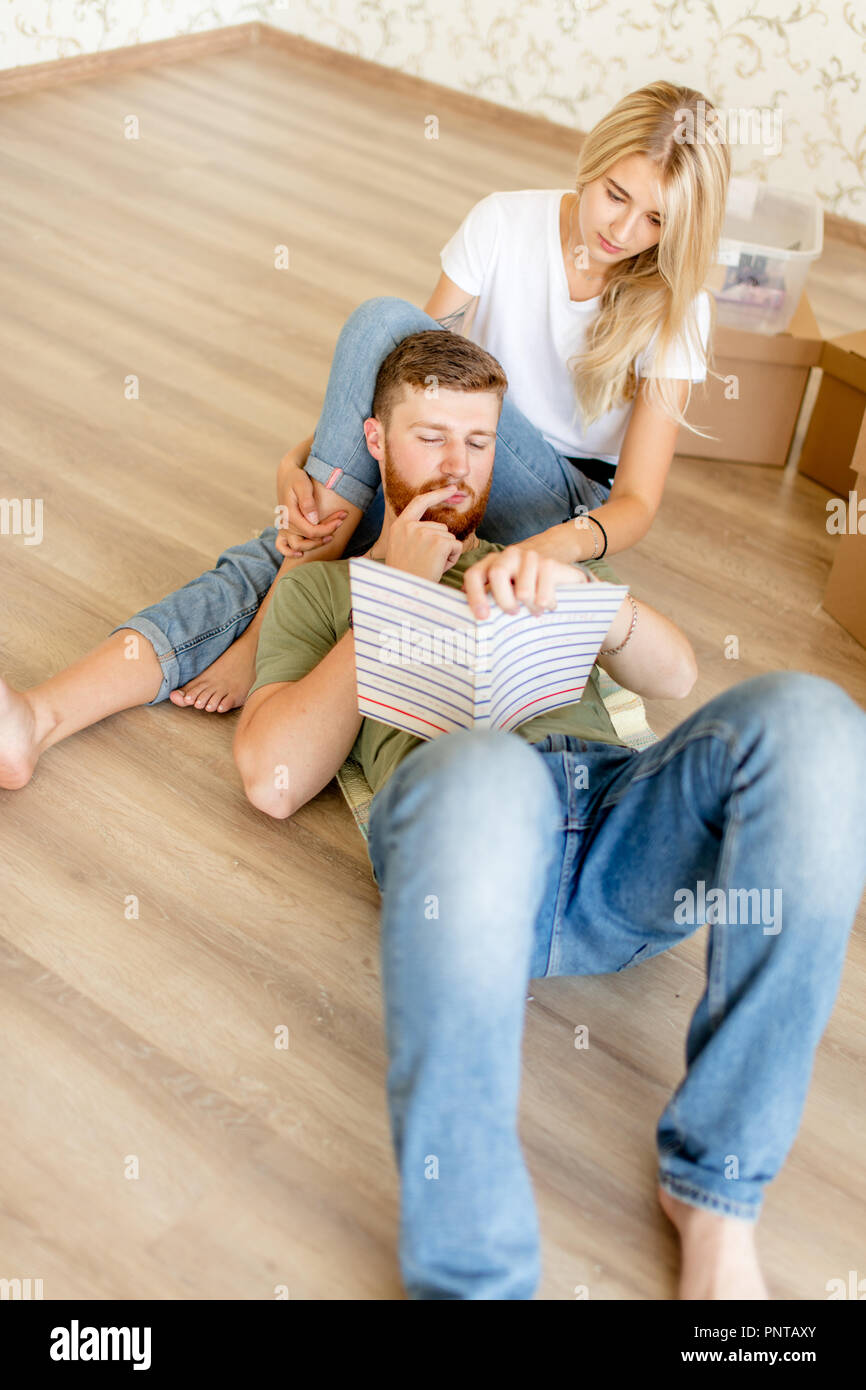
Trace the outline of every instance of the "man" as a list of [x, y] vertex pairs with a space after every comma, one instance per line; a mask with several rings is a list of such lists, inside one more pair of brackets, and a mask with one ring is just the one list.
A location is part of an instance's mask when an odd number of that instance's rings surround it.
[[[410, 1298], [530, 1299], [539, 1279], [539, 1236], [533, 1196], [517, 1133], [522, 1023], [529, 978], [614, 972], [670, 948], [709, 921], [708, 986], [687, 1031], [687, 1074], [658, 1122], [659, 1199], [682, 1241], [681, 1298], [767, 1298], [753, 1239], [764, 1188], [779, 1170], [797, 1132], [816, 1047], [833, 1006], [850, 928], [866, 878], [866, 715], [835, 683], [804, 673], [771, 673], [747, 681], [714, 698], [653, 747], [637, 753], [618, 739], [599, 694], [595, 667], [580, 702], [532, 719], [513, 732], [469, 730], [426, 741], [358, 713], [348, 560], [306, 563], [281, 579], [262, 627], [255, 683], [239, 723], [234, 752], [249, 801], [272, 817], [287, 818], [323, 789], [353, 748], [373, 789], [368, 848], [382, 899], [381, 938], [391, 1129], [401, 1181], [401, 1269]], [[480, 622], [492, 599], [508, 611], [551, 609], [556, 585], [616, 577], [602, 561], [583, 569], [539, 555], [528, 545], [497, 547], [476, 537], [489, 489], [505, 378], [495, 360], [470, 341], [433, 331], [405, 338], [382, 363], [365, 439], [382, 472], [386, 519], [369, 558], [463, 590]], [[695, 657], [683, 632], [647, 604], [626, 597], [603, 641], [597, 664], [625, 687], [649, 697], [685, 697], [694, 685]]]

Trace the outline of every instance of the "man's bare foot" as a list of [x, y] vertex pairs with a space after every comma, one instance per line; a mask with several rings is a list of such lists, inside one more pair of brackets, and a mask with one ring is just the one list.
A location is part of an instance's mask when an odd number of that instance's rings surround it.
[[223, 713], [243, 705], [255, 678], [255, 662], [258, 633], [249, 634], [249, 628], [215, 661], [199, 675], [170, 693], [169, 699], [180, 707]]
[[0, 677], [0, 789], [20, 789], [29, 782], [40, 753], [34, 711], [26, 695], [16, 691]]
[[660, 1206], [679, 1232], [681, 1246], [681, 1265], [679, 1298], [683, 1300], [767, 1300], [769, 1296], [759, 1265], [755, 1243], [755, 1222], [721, 1215], [680, 1201], [658, 1186]]

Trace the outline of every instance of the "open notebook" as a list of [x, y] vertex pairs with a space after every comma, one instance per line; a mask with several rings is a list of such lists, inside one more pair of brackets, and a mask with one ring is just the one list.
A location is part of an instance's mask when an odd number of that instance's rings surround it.
[[488, 592], [489, 618], [476, 621], [462, 590], [417, 577], [364, 557], [349, 559], [359, 712], [427, 739], [471, 727], [511, 730], [541, 713], [579, 701], [601, 645], [628, 590], [626, 585], [595, 582], [556, 585], [556, 609], [534, 617], [524, 605], [515, 615], [500, 609]]

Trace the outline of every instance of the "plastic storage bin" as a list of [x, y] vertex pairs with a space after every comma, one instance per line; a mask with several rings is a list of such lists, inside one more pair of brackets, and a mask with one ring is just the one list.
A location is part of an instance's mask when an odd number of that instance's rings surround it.
[[811, 263], [821, 254], [823, 239], [823, 209], [813, 194], [778, 188], [753, 179], [730, 178], [725, 221], [716, 260], [706, 283], [716, 298], [718, 323], [732, 328], [767, 334], [778, 334], [786, 329], [800, 300]]

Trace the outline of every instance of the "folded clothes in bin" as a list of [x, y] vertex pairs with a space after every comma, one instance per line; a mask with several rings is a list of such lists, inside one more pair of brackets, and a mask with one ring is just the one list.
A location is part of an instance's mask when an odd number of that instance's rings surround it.
[[782, 262], [743, 252], [740, 256], [738, 265], [727, 267], [721, 290], [717, 292], [717, 299], [759, 308], [766, 313], [778, 314], [783, 310], [786, 288]]

